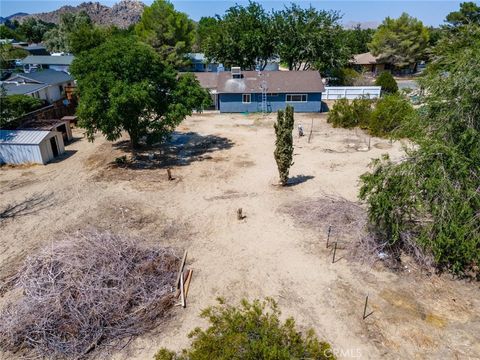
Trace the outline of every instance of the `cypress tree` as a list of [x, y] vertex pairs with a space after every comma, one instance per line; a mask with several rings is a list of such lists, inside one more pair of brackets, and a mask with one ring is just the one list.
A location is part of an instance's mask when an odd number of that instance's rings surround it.
[[290, 165], [293, 165], [293, 135], [292, 135], [294, 124], [294, 108], [288, 105], [284, 111], [279, 109], [277, 116], [277, 121], [274, 126], [276, 137], [274, 156], [277, 164], [280, 178], [280, 184], [283, 186], [287, 185]]

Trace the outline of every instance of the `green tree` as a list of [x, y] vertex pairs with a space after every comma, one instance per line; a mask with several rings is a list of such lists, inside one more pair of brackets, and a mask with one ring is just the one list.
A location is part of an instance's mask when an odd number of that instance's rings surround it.
[[141, 18], [135, 27], [135, 32], [141, 40], [151, 45], [160, 55], [162, 59], [177, 67], [184, 65], [186, 61], [185, 54], [190, 51], [195, 39], [195, 26], [192, 20], [190, 20], [186, 14], [175, 10], [173, 4], [166, 0], [155, 0], [150, 7], [145, 7]]
[[456, 27], [466, 25], [470, 25], [475, 24], [480, 25], [480, 7], [474, 2], [465, 2], [460, 4], [460, 8], [459, 11], [452, 12], [448, 14], [446, 18], [446, 22], [451, 26]]
[[393, 64], [399, 68], [415, 68], [418, 61], [425, 58], [429, 39], [428, 29], [424, 27], [421, 21], [408, 15], [404, 12], [398, 19], [386, 18], [376, 31], [369, 45], [370, 50], [374, 56], [380, 56], [380, 59]]
[[294, 124], [294, 108], [288, 105], [284, 111], [279, 109], [277, 116], [277, 121], [274, 126], [276, 136], [274, 156], [277, 164], [280, 179], [280, 183], [282, 186], [286, 186], [288, 181], [289, 170], [293, 163], [293, 135], [292, 135]]
[[382, 88], [382, 93], [385, 94], [394, 94], [398, 92], [398, 86], [396, 81], [392, 75], [388, 71], [384, 71], [376, 78], [375, 83], [376, 86], [381, 86]]
[[369, 128], [372, 115], [372, 100], [364, 98], [354, 99], [351, 103], [348, 99], [340, 99], [336, 101], [332, 108], [328, 113], [327, 122], [332, 124], [335, 127], [351, 128], [359, 126], [363, 128]]
[[219, 298], [220, 305], [208, 308], [203, 311], [201, 316], [209, 321], [210, 325], [206, 330], [197, 328], [188, 335], [194, 340], [189, 348], [183, 350], [180, 355], [166, 349], [161, 349], [155, 356], [155, 360], [201, 360], [212, 359], [219, 360], [242, 359], [264, 359], [287, 360], [293, 359], [334, 360], [335, 357], [329, 343], [319, 341], [313, 330], [310, 330], [304, 335], [297, 330], [293, 318], [289, 318], [284, 322], [280, 321], [280, 312], [275, 302], [268, 298], [264, 301], [255, 300], [251, 303], [243, 299], [239, 307], [228, 306]]
[[201, 52], [205, 52], [206, 42], [209, 37], [213, 33], [218, 30], [216, 28], [218, 24], [217, 22], [217, 18], [213, 17], [202, 17], [196, 26], [196, 31], [195, 40], [194, 51]]
[[79, 125], [85, 128], [88, 138], [92, 141], [97, 130], [102, 132], [110, 142], [119, 139], [123, 131], [128, 132], [133, 148], [138, 147], [141, 139], [146, 136], [147, 142], [161, 141], [187, 116], [194, 110], [200, 110], [210, 98], [209, 93], [201, 89], [199, 83], [191, 74], [177, 78], [175, 71], [163, 63], [153, 48], [146, 44], [138, 41], [134, 37], [116, 36], [90, 51], [81, 53], [75, 59], [70, 69], [77, 82], [80, 100], [77, 111], [80, 120]]
[[[362, 176], [361, 198], [367, 200], [370, 221], [376, 232], [380, 242], [388, 241], [391, 248], [401, 248], [413, 254], [427, 254], [440, 269], [447, 269], [456, 274], [475, 276], [480, 280], [480, 229], [478, 217], [480, 210], [480, 196], [478, 191], [480, 155], [480, 72], [480, 42], [471, 34], [468, 42], [457, 39], [449, 50], [439, 43], [440, 49], [434, 49], [443, 55], [435, 59], [427, 74], [421, 81], [427, 95], [424, 99], [424, 105], [419, 113], [421, 129], [415, 136], [416, 146], [408, 150], [406, 159], [398, 164], [386, 158], [375, 161], [373, 171]], [[475, 32], [471, 25], [466, 25], [462, 31]]]
[[39, 108], [44, 105], [44, 101], [30, 96], [24, 95], [6, 95], [5, 89], [1, 86], [0, 93], [0, 128], [6, 126], [10, 120], [17, 118], [25, 114], [35, 110]]
[[14, 39], [18, 41], [22, 41], [25, 40], [25, 36], [17, 31], [18, 30], [9, 27], [3, 24], [1, 25], [0, 26], [0, 39]]
[[14, 47], [10, 44], [0, 44], [0, 69], [4, 70], [7, 69], [14, 68], [14, 60], [21, 59], [25, 58], [30, 53], [24, 49]]
[[210, 34], [204, 42], [205, 53], [208, 59], [213, 59], [227, 66], [239, 66], [243, 69], [255, 69], [257, 63], [262, 70], [267, 64], [267, 62], [275, 53], [275, 43], [273, 33], [272, 22], [270, 16], [260, 4], [250, 1], [247, 7], [239, 5], [229, 8], [222, 17], [217, 16], [217, 23], [210, 23]]
[[27, 41], [32, 43], [40, 43], [43, 39], [45, 33], [52, 29], [56, 27], [56, 25], [52, 23], [48, 23], [41, 20], [38, 20], [34, 18], [28, 18], [22, 22], [18, 28], [18, 32], [22, 33]]
[[350, 50], [351, 54], [358, 54], [365, 53], [369, 51], [368, 45], [371, 41], [375, 32], [375, 29], [362, 29], [359, 23], [352, 29], [347, 29], [343, 31], [343, 35], [346, 39], [346, 44]]
[[91, 19], [85, 11], [82, 11], [78, 13], [66, 13], [61, 15], [59, 26], [52, 29], [45, 33], [43, 42], [47, 49], [52, 52], [72, 52], [69, 35], [81, 28], [92, 28], [93, 26]]
[[68, 43], [69, 51], [74, 54], [77, 55], [84, 51], [90, 50], [104, 43], [109, 35], [108, 29], [104, 29], [99, 27], [85, 24], [83, 24], [68, 34]]
[[338, 12], [333, 11], [317, 10], [311, 6], [308, 8], [303, 8], [293, 3], [288, 7], [274, 13], [274, 25], [276, 36], [276, 52], [287, 65], [290, 70], [307, 70], [311, 68], [317, 69], [323, 74], [346, 65], [351, 55], [350, 51], [343, 36], [343, 31], [339, 23], [341, 17]]

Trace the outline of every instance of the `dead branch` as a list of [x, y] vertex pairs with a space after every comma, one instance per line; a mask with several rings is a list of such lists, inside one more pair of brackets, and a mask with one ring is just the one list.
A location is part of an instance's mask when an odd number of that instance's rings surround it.
[[172, 292], [180, 260], [171, 248], [148, 248], [140, 246], [137, 241], [126, 237], [92, 231], [72, 235], [27, 259], [19, 273], [16, 285], [23, 290], [23, 297], [17, 301], [8, 303], [0, 313], [0, 349], [5, 352], [15, 353], [25, 349], [29, 354], [40, 358], [61, 359], [81, 359], [94, 351], [119, 349], [127, 341], [156, 327], [173, 304]]

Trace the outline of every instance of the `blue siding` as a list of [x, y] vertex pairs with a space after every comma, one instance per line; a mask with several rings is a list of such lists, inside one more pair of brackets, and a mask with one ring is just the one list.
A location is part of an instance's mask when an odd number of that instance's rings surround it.
[[[286, 102], [286, 93], [279, 93], [275, 96], [267, 96], [267, 107], [269, 112], [275, 112], [281, 109], [285, 109], [287, 104], [293, 106], [296, 112], [321, 112], [321, 101], [322, 93], [307, 93], [307, 102]], [[219, 102], [219, 108], [220, 112], [228, 113], [261, 112], [261, 93], [251, 93], [251, 104], [242, 104], [242, 94], [236, 94], [230, 93], [228, 94], [218, 94]]]

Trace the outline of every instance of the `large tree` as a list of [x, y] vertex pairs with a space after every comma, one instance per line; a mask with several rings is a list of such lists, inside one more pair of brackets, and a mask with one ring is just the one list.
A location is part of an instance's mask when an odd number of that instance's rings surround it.
[[374, 35], [369, 47], [373, 55], [378, 56], [383, 60], [393, 64], [399, 68], [415, 67], [418, 61], [426, 58], [426, 51], [429, 40], [429, 34], [428, 30], [421, 21], [404, 13], [397, 19], [393, 19], [388, 16], [378, 28]]
[[360, 24], [358, 24], [352, 29], [348, 29], [344, 30], [343, 34], [346, 40], [346, 44], [352, 54], [357, 54], [364, 53], [369, 51], [368, 47], [368, 43], [370, 43], [372, 39], [376, 29], [366, 28], [368, 29], [362, 29]]
[[206, 42], [210, 35], [216, 30], [217, 22], [217, 18], [213, 17], [202, 17], [196, 25], [196, 31], [194, 49], [192, 50], [199, 52], [205, 52], [205, 48]]
[[44, 34], [44, 44], [49, 51], [56, 52], [72, 52], [70, 40], [70, 35], [80, 29], [93, 28], [92, 22], [89, 16], [84, 10], [78, 13], [68, 13], [62, 14], [58, 27], [52, 29]]
[[451, 26], [455, 27], [464, 25], [468, 25], [475, 24], [480, 25], [480, 6], [473, 2], [465, 2], [460, 4], [460, 8], [459, 11], [452, 12], [448, 14], [446, 18], [446, 22]]
[[48, 23], [41, 20], [38, 20], [34, 18], [28, 18], [20, 24], [17, 30], [22, 34], [23, 34], [25, 39], [29, 42], [38, 43], [42, 41], [45, 34], [50, 30], [54, 29], [56, 26], [52, 23]]
[[389, 245], [390, 249], [402, 248], [423, 259], [430, 259], [439, 267], [461, 275], [471, 275], [480, 279], [480, 197], [479, 193], [480, 171], [480, 28], [465, 24], [462, 34], [469, 34], [467, 41], [461, 38], [452, 39], [450, 47], [440, 43], [434, 50], [434, 61], [421, 81], [427, 95], [419, 115], [419, 127], [413, 134], [416, 146], [409, 150], [404, 160], [399, 163], [386, 160], [377, 160], [373, 172], [362, 175], [361, 197], [368, 202], [370, 220], [377, 232], [380, 242]]
[[163, 62], [153, 48], [146, 44], [138, 41], [133, 37], [114, 36], [99, 46], [76, 57], [71, 67], [72, 74], [77, 80], [80, 101], [77, 111], [80, 126], [85, 127], [88, 138], [92, 141], [97, 130], [102, 132], [108, 140], [113, 141], [121, 137], [123, 131], [128, 132], [133, 148], [138, 147], [143, 136], [149, 142], [160, 141], [195, 109], [201, 110], [210, 99], [209, 94], [202, 89], [192, 74], [179, 77], [171, 67]]
[[236, 5], [228, 9], [222, 17], [217, 16], [217, 23], [211, 25], [211, 33], [204, 42], [205, 55], [210, 59], [213, 59], [227, 66], [239, 66], [243, 69], [255, 69], [257, 65], [262, 69], [266, 66], [267, 62], [275, 53], [275, 40], [273, 34], [272, 22], [270, 16], [259, 3], [254, 2], [250, 2], [247, 6]]
[[135, 31], [139, 38], [152, 46], [160, 55], [167, 62], [175, 66], [182, 66], [185, 62], [185, 54], [191, 50], [195, 37], [195, 26], [192, 20], [184, 13], [176, 11], [172, 3], [166, 0], [155, 0], [150, 7], [145, 7], [141, 18], [135, 27]]
[[317, 10], [311, 6], [308, 8], [304, 8], [292, 3], [289, 7], [274, 13], [274, 24], [276, 36], [276, 52], [287, 65], [290, 70], [307, 70], [311, 68], [315, 68], [324, 74], [345, 65], [350, 57], [350, 53], [345, 40], [342, 29], [339, 23], [341, 17], [339, 13], [334, 11]]

